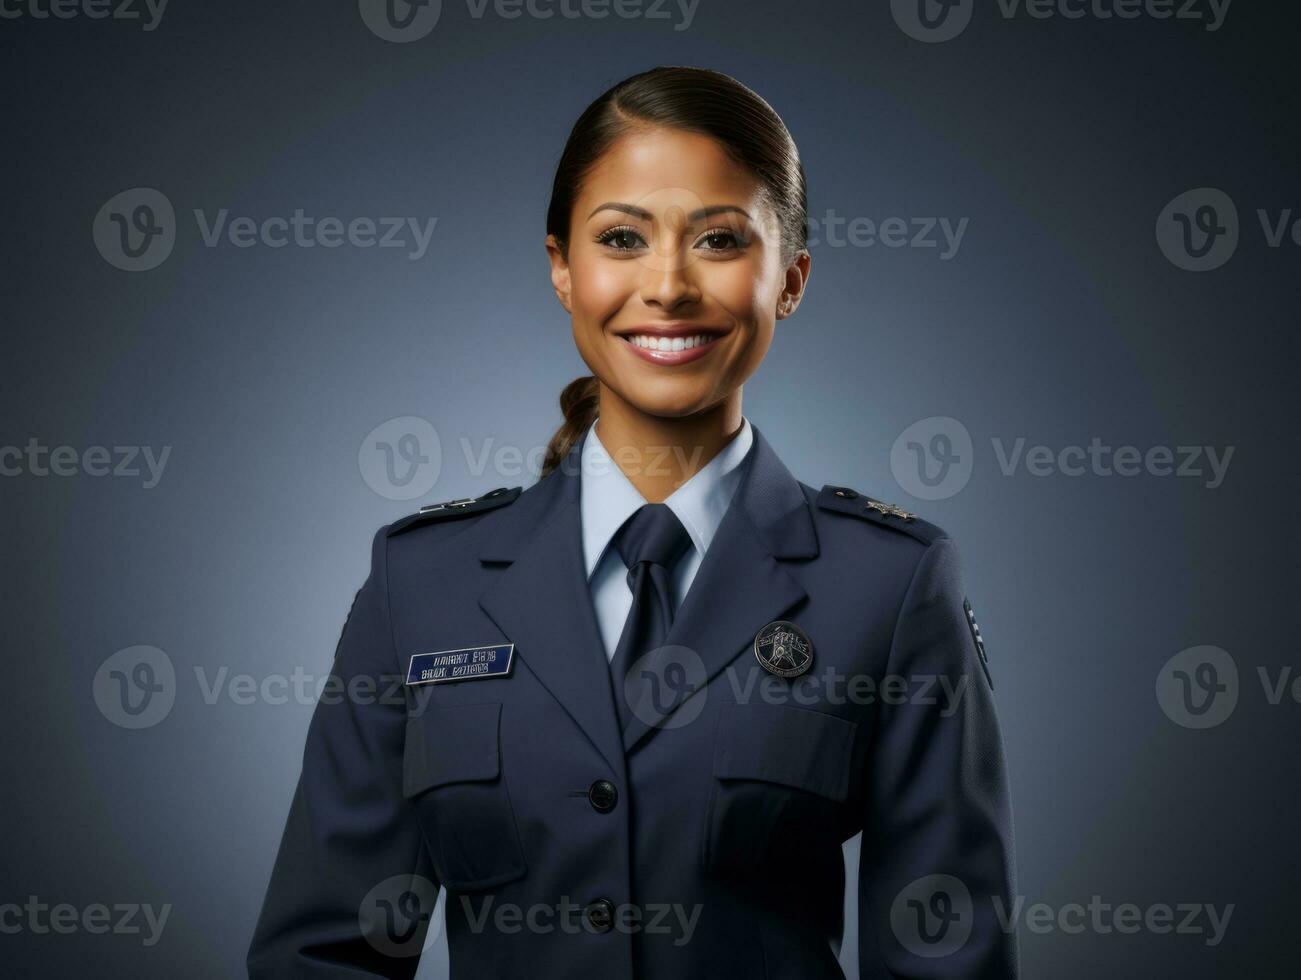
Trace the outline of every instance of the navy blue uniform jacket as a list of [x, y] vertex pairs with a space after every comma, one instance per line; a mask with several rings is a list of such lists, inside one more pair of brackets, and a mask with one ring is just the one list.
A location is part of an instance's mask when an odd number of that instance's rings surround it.
[[[247, 961], [251, 978], [409, 977], [417, 966], [420, 937], [402, 947], [402, 916], [428, 923], [430, 890], [443, 886], [452, 978], [840, 979], [835, 950], [843, 930], [843, 841], [863, 831], [857, 890], [860, 973], [866, 978], [1015, 978], [1016, 937], [999, 924], [1014, 891], [1011, 819], [1001, 742], [982, 648], [966, 612], [953, 543], [931, 523], [883, 513], [849, 488], [798, 483], [756, 428], [750, 463], [674, 623], [667, 642], [696, 658], [693, 683], [671, 670], [644, 679], [658, 690], [622, 733], [583, 568], [579, 503], [581, 442], [540, 482], [383, 527], [374, 537], [371, 570], [346, 620], [332, 670], [342, 683], [373, 681], [375, 697], [321, 698], [311, 720], [299, 782]], [[413, 686], [385, 682], [405, 675], [412, 654], [515, 643], [510, 675]], [[793, 621], [813, 642], [814, 664], [802, 678], [779, 678], [762, 669], [753, 650], [756, 633], [773, 620]]]

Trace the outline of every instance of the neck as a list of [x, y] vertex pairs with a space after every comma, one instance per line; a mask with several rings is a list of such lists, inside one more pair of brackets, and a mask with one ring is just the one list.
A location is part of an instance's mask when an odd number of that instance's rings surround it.
[[596, 432], [613, 461], [648, 502], [660, 503], [713, 459], [739, 432], [742, 426], [741, 392], [739, 388], [717, 405], [698, 413], [680, 417], [662, 417], [641, 412], [602, 384], [599, 399], [599, 418], [596, 424]]

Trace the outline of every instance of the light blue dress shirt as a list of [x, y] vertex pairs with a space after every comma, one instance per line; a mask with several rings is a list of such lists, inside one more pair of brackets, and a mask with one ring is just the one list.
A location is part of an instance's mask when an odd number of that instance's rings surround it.
[[[615, 462], [597, 436], [594, 423], [587, 433], [581, 465], [581, 517], [585, 566], [597, 621], [608, 661], [612, 659], [633, 601], [626, 579], [627, 568], [611, 542], [615, 533], [638, 508], [648, 503]], [[673, 572], [675, 610], [679, 609], [739, 483], [753, 438], [749, 421], [743, 417], [741, 430], [726, 446], [664, 501], [680, 519], [690, 537], [692, 545], [679, 561]]]

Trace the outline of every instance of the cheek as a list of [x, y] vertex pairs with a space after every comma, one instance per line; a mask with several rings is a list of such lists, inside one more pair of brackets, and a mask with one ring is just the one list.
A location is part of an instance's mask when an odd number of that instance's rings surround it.
[[635, 290], [635, 276], [627, 269], [634, 263], [580, 261], [571, 266], [572, 301], [575, 319], [590, 324], [601, 325], [620, 309]]
[[707, 275], [708, 288], [711, 298], [744, 325], [761, 318], [767, 302], [768, 289], [757, 262], [746, 261], [711, 263]]

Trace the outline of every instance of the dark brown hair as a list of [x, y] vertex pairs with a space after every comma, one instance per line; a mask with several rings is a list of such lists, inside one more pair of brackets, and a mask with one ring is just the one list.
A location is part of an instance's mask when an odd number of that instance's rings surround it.
[[[765, 100], [734, 78], [713, 70], [675, 66], [663, 66], [627, 78], [606, 91], [584, 110], [573, 127], [558, 164], [547, 214], [547, 230], [567, 252], [572, 209], [586, 175], [618, 139], [640, 126], [662, 126], [704, 134], [718, 141], [729, 155], [758, 178], [781, 231], [783, 265], [788, 265], [807, 245], [807, 204], [805, 175], [796, 146], [782, 120]], [[549, 442], [541, 471], [544, 477], [557, 466], [597, 416], [599, 380], [589, 374], [567, 384], [559, 399], [565, 421]]]

